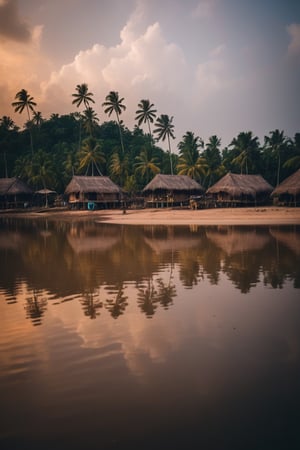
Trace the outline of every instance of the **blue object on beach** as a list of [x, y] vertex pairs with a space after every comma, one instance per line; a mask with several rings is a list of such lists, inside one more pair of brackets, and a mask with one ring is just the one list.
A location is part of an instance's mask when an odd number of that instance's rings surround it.
[[88, 210], [94, 210], [95, 208], [95, 203], [93, 202], [88, 202]]

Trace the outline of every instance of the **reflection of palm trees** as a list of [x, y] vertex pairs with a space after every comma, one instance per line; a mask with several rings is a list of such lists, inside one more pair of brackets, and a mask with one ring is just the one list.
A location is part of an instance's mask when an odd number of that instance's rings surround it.
[[98, 310], [102, 308], [103, 307], [103, 303], [100, 299], [96, 299], [96, 293], [90, 292], [85, 292], [81, 301], [81, 303], [83, 307], [84, 314], [92, 319], [94, 319], [100, 314]]
[[176, 296], [176, 289], [175, 284], [171, 284], [172, 276], [172, 271], [171, 271], [168, 283], [165, 283], [162, 278], [157, 279], [158, 288], [157, 301], [162, 305], [164, 309], [168, 309], [169, 305], [173, 304], [173, 298], [177, 297]]
[[34, 326], [41, 325], [42, 321], [41, 319], [47, 307], [47, 299], [45, 298], [38, 298], [38, 292], [34, 290], [33, 291], [32, 297], [26, 298], [26, 303], [24, 307], [24, 308], [26, 312], [26, 318], [31, 319], [32, 322]]
[[157, 292], [154, 287], [153, 280], [152, 278], [149, 278], [147, 287], [145, 289], [141, 287], [138, 291], [138, 304], [142, 312], [146, 314], [149, 318], [153, 316], [157, 307], [155, 303], [157, 302], [157, 298], [156, 296]]
[[122, 282], [118, 289], [115, 298], [109, 299], [106, 300], [106, 308], [110, 313], [112, 317], [116, 319], [125, 312], [126, 307], [129, 303], [127, 301], [128, 297], [124, 295], [124, 287]]

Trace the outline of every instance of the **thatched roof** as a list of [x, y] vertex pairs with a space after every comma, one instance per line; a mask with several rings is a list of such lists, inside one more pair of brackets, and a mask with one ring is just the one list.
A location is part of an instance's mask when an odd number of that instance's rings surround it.
[[15, 178], [0, 178], [0, 195], [9, 195], [26, 194], [30, 194], [33, 192], [29, 186], [24, 182], [18, 178], [13, 177]]
[[296, 172], [287, 178], [274, 189], [271, 195], [272, 197], [284, 194], [294, 195], [295, 196], [300, 194], [300, 170], [299, 168]]
[[227, 173], [226, 175], [207, 190], [207, 194], [225, 193], [233, 197], [238, 197], [242, 195], [246, 195], [255, 198], [259, 194], [270, 194], [274, 188], [260, 175], [250, 175]]
[[189, 191], [204, 192], [203, 187], [197, 182], [186, 175], [171, 175], [157, 174], [146, 186], [143, 190], [143, 192], [150, 191], [162, 190], [171, 191]]
[[109, 177], [101, 176], [74, 176], [70, 182], [65, 189], [65, 193], [68, 194], [81, 192], [82, 193], [97, 193], [106, 194], [117, 193], [121, 193], [121, 188], [114, 183]]

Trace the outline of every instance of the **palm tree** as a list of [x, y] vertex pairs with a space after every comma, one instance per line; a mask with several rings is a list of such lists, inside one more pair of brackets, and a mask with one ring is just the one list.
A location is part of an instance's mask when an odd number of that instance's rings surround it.
[[102, 105], [105, 108], [104, 111], [110, 117], [113, 112], [115, 112], [119, 129], [120, 139], [122, 150], [124, 154], [124, 149], [123, 138], [121, 128], [120, 116], [122, 112], [126, 110], [126, 106], [122, 103], [124, 100], [124, 98], [119, 98], [119, 96], [118, 92], [114, 91], [110, 91], [110, 93], [106, 96], [105, 101]]
[[284, 168], [288, 168], [294, 171], [300, 168], [300, 133], [296, 133], [294, 139], [294, 141], [291, 140], [290, 144], [291, 144], [293, 154], [283, 165]]
[[201, 175], [204, 175], [206, 170], [207, 166], [205, 158], [200, 157], [199, 148], [203, 146], [203, 143], [198, 136], [195, 136], [193, 132], [188, 131], [183, 137], [183, 140], [179, 142], [178, 146], [179, 150], [179, 161], [177, 165], [178, 175], [187, 175], [196, 180], [201, 180]]
[[[33, 114], [34, 112], [34, 108], [36, 104], [33, 97], [31, 97], [29, 93], [24, 89], [20, 90], [15, 96], [16, 101], [13, 102], [12, 105], [15, 109], [15, 112], [19, 112], [20, 114], [22, 113], [24, 109], [26, 109], [28, 116], [28, 121], [30, 121], [30, 110]], [[33, 155], [33, 142], [32, 138], [31, 127], [29, 130], [30, 134], [30, 137], [31, 149]]]
[[128, 177], [129, 171], [129, 166], [128, 155], [126, 155], [122, 152], [115, 150], [111, 157], [109, 169], [111, 177], [120, 185], [123, 186]]
[[[82, 103], [83, 103], [86, 109], [89, 107], [89, 102], [95, 103], [95, 102], [92, 97], [93, 97], [93, 93], [89, 92], [88, 87], [89, 86], [85, 83], [81, 84], [76, 85], [76, 92], [72, 94], [73, 99], [72, 104], [74, 104], [79, 108]], [[80, 114], [79, 115], [79, 140], [78, 149], [82, 148], [81, 147], [81, 128], [82, 124], [81, 120], [82, 118]]]
[[79, 171], [86, 167], [86, 175], [90, 167], [91, 167], [92, 176], [94, 176], [94, 166], [101, 176], [102, 174], [99, 168], [98, 164], [101, 164], [105, 162], [105, 158], [101, 148], [101, 143], [91, 136], [83, 141], [82, 147], [78, 155], [79, 159]]
[[239, 164], [241, 171], [241, 175], [243, 172], [243, 168], [245, 165], [246, 174], [248, 174], [249, 169], [251, 166], [254, 167], [259, 156], [259, 147], [258, 138], [252, 136], [252, 132], [251, 131], [247, 132], [243, 132], [239, 133], [238, 137], [233, 139], [230, 145], [237, 154], [237, 156], [232, 160], [232, 164]]
[[154, 110], [154, 105], [152, 102], [151, 104], [149, 100], [142, 99], [138, 105], [138, 110], [136, 111], [136, 115], [135, 120], [139, 121], [138, 122], [138, 126], [139, 126], [143, 123], [147, 123], [148, 125], [149, 133], [152, 143], [152, 135], [151, 130], [150, 123], [153, 123], [155, 118], [156, 118], [156, 114], [157, 110], [155, 108]]
[[95, 111], [90, 107], [88, 107], [83, 113], [82, 117], [83, 123], [83, 127], [87, 133], [91, 136], [92, 136], [93, 132], [97, 128], [99, 120]]
[[37, 126], [39, 129], [40, 127], [44, 121], [43, 116], [42, 118], [42, 113], [39, 111], [34, 111], [33, 113], [32, 124]]
[[136, 160], [135, 167], [135, 171], [136, 173], [140, 173], [143, 178], [145, 178], [146, 183], [144, 184], [147, 184], [150, 180], [151, 175], [154, 175], [160, 172], [160, 169], [158, 165], [158, 158], [154, 156], [153, 157], [152, 147], [149, 148], [149, 146], [144, 146], [141, 151], [140, 155], [139, 155], [134, 159]]
[[272, 155], [277, 159], [277, 171], [276, 186], [278, 186], [280, 181], [281, 156], [282, 152], [286, 148], [287, 144], [287, 139], [284, 135], [283, 131], [280, 132], [277, 128], [276, 130], [269, 132], [270, 136], [265, 136], [265, 148], [270, 150]]
[[9, 133], [13, 131], [17, 131], [18, 129], [13, 120], [8, 116], [3, 116], [0, 120], [0, 129], [1, 139], [2, 145], [1, 145], [3, 152], [4, 163], [5, 173], [5, 177], [8, 178], [7, 157], [7, 151], [9, 147], [7, 140], [6, 142], [6, 137], [8, 137]]
[[158, 117], [155, 124], [156, 128], [154, 129], [154, 133], [157, 133], [157, 138], [158, 140], [162, 139], [164, 142], [167, 137], [169, 153], [170, 161], [171, 175], [173, 175], [173, 167], [171, 150], [170, 137], [175, 140], [174, 132], [173, 134], [174, 127], [173, 123], [172, 125], [173, 115], [170, 119], [169, 115], [163, 114], [159, 117]]
[[93, 97], [93, 93], [89, 92], [88, 89], [88, 85], [85, 83], [81, 84], [76, 85], [76, 92], [71, 95], [75, 98], [74, 99], [71, 104], [75, 104], [78, 107], [83, 103], [86, 109], [88, 108], [90, 102], [95, 103], [95, 102], [92, 97]]
[[206, 160], [207, 164], [207, 175], [209, 176], [208, 183], [208, 188], [216, 181], [225, 174], [226, 170], [223, 164], [222, 165], [222, 160], [220, 151], [221, 141], [216, 135], [210, 137], [205, 149], [202, 155]]
[[[38, 149], [33, 158], [31, 163], [28, 167], [28, 180], [31, 184], [37, 188], [41, 188], [45, 189], [53, 186], [55, 182], [55, 176], [54, 165], [52, 157], [42, 149]], [[47, 204], [47, 197], [46, 199], [46, 206]]]

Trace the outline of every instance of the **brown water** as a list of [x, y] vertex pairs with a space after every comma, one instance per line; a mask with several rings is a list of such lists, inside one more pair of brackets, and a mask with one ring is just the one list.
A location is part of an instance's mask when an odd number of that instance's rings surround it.
[[300, 227], [202, 227], [124, 226], [88, 223], [60, 223], [1, 219], [0, 224], [0, 413], [0, 449], [221, 449], [299, 449], [300, 348]]

